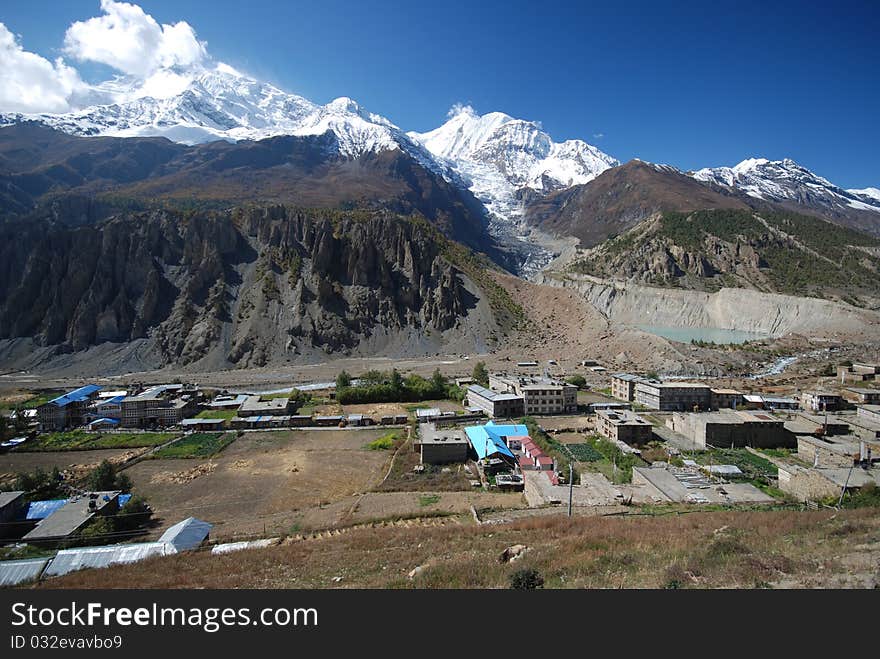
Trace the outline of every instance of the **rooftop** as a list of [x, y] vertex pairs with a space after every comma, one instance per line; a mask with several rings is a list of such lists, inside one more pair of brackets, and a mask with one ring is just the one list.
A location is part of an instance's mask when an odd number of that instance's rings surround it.
[[880, 470], [876, 469], [867, 469], [857, 468], [851, 469], [845, 467], [841, 468], [821, 468], [816, 470], [823, 476], [839, 487], [844, 487], [845, 484], [848, 488], [857, 487], [861, 487], [868, 484], [872, 484], [880, 485]]
[[0, 509], [1, 509], [21, 498], [25, 493], [24, 491], [9, 491], [7, 492], [0, 492]]
[[238, 395], [233, 395], [217, 396], [214, 400], [210, 402], [208, 406], [214, 408], [239, 406], [244, 403], [248, 396], [244, 394], [240, 394]]
[[520, 396], [510, 393], [506, 393], [496, 392], [476, 384], [473, 384], [468, 386], [468, 391], [473, 393], [486, 399], [492, 401], [515, 400], [520, 399]]
[[417, 444], [463, 444], [467, 443], [467, 439], [463, 431], [455, 429], [437, 429], [435, 424], [431, 423], [419, 423], [419, 435]]
[[528, 434], [528, 430], [525, 425], [512, 424], [498, 425], [490, 422], [482, 426], [470, 426], [465, 428], [465, 432], [479, 459], [498, 454], [514, 459], [512, 451], [508, 448], [503, 437], [520, 437]]
[[646, 420], [630, 410], [597, 410], [597, 416], [601, 417], [614, 425], [650, 425]]
[[128, 401], [142, 401], [155, 400], [161, 398], [167, 393], [180, 391], [184, 388], [182, 384], [167, 384], [153, 386], [138, 394], [133, 396], [128, 396], [123, 400]]
[[612, 374], [612, 378], [629, 382], [648, 382], [649, 380], [645, 377], [628, 373], [616, 373]]
[[[44, 519], [33, 529], [22, 538], [27, 541], [42, 539], [50, 539], [66, 537], [73, 533], [94, 516], [95, 513], [118, 498], [120, 491], [101, 491], [88, 494], [68, 501]], [[90, 503], [94, 503], [94, 507], [90, 507]]]
[[734, 424], [736, 425], [748, 423], [755, 424], [766, 424], [783, 425], [783, 420], [777, 418], [767, 413], [759, 412], [752, 412], [741, 410], [724, 409], [716, 411], [693, 413], [676, 413], [683, 414], [691, 420], [699, 423], [728, 424]]
[[70, 403], [81, 402], [87, 399], [91, 396], [99, 391], [101, 387], [97, 385], [86, 385], [84, 386], [51, 400], [48, 404], [53, 404], [59, 407], [64, 407]]
[[261, 400], [260, 396], [248, 396], [239, 409], [239, 413], [256, 412], [262, 412], [283, 411], [287, 409], [289, 404], [289, 398], [274, 398], [267, 400]]

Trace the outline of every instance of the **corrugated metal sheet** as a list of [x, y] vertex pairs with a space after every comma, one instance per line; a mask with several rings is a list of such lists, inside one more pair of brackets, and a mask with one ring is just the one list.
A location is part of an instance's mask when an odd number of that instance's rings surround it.
[[0, 561], [0, 586], [12, 586], [37, 579], [43, 571], [50, 558], [39, 558], [37, 559], [29, 559], [6, 561]]
[[59, 499], [55, 500], [35, 501], [30, 503], [26, 516], [27, 520], [39, 520], [44, 519], [69, 502], [69, 499]]
[[207, 538], [212, 528], [211, 524], [193, 517], [190, 517], [168, 528], [159, 539], [160, 542], [164, 542], [170, 544], [178, 551], [184, 551], [196, 548]]
[[162, 542], [79, 548], [59, 551], [45, 572], [45, 576], [60, 576], [78, 570], [86, 568], [101, 568], [116, 564], [131, 563], [155, 556], [163, 556], [176, 553], [174, 547]]

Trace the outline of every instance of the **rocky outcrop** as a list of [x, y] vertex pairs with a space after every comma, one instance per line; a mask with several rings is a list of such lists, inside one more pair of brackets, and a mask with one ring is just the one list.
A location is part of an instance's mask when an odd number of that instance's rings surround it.
[[212, 368], [261, 365], [275, 361], [316, 359], [329, 354], [356, 354], [365, 344], [375, 353], [387, 349], [421, 354], [450, 341], [470, 340], [478, 350], [495, 323], [478, 287], [443, 256], [443, 242], [425, 225], [385, 213], [298, 210], [283, 206], [263, 206], [215, 213], [155, 211], [123, 214], [101, 223], [75, 227], [49, 222], [0, 222], [0, 339], [31, 338], [39, 346], [55, 346], [55, 352], [80, 351], [105, 343], [122, 344], [144, 340], [156, 366], [170, 364]]

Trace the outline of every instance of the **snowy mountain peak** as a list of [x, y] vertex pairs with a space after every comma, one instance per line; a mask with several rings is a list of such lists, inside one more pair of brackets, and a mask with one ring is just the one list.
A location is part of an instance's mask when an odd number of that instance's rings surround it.
[[848, 189], [847, 192], [860, 197], [864, 197], [870, 200], [880, 202], [880, 189], [873, 187], [867, 187], [869, 188], [857, 189]]
[[691, 172], [691, 176], [699, 180], [739, 189], [751, 196], [769, 201], [780, 202], [790, 202], [832, 210], [853, 209], [880, 212], [880, 200], [865, 191], [852, 191], [844, 190], [791, 159], [773, 160], [762, 158], [747, 159], [732, 167], [706, 168]]
[[180, 143], [193, 144], [221, 139], [231, 141], [246, 139], [256, 140], [279, 135], [315, 135], [330, 131], [337, 137], [339, 153], [347, 157], [356, 157], [364, 153], [402, 148], [415, 150], [422, 161], [424, 152], [389, 121], [379, 115], [368, 113], [349, 97], [339, 98], [324, 106], [317, 105], [298, 95], [285, 92], [274, 86], [257, 80], [221, 63], [213, 66], [163, 69], [145, 79], [128, 76], [118, 76], [89, 90], [91, 105], [84, 109], [64, 114], [8, 115], [0, 118], [0, 123], [34, 119], [68, 133], [80, 135], [143, 136], [163, 136]]
[[525, 188], [540, 193], [588, 182], [606, 169], [618, 165], [618, 161], [581, 140], [570, 140], [556, 144], [537, 122], [514, 118], [502, 112], [491, 112], [480, 116], [472, 107], [458, 105], [450, 111], [448, 120], [438, 128], [424, 133], [410, 132], [409, 136], [447, 164], [463, 178], [475, 196], [484, 203], [496, 222], [507, 224], [518, 222], [522, 214], [522, 193]]

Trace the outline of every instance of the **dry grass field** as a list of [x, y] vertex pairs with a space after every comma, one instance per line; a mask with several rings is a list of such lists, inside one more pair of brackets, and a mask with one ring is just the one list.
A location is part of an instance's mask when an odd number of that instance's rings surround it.
[[[101, 570], [88, 570], [38, 584], [42, 588], [201, 588], [328, 588], [332, 587], [505, 588], [513, 571], [527, 566], [539, 570], [549, 588], [655, 588], [876, 587], [880, 578], [880, 509], [837, 511], [696, 512], [666, 516], [586, 517], [543, 516], [494, 525], [418, 524], [357, 528], [331, 536], [290, 541], [280, 546], [220, 556], [199, 552]], [[503, 549], [521, 543], [530, 548], [514, 565], [498, 561]], [[411, 580], [407, 574], [421, 565], [421, 572]]]

